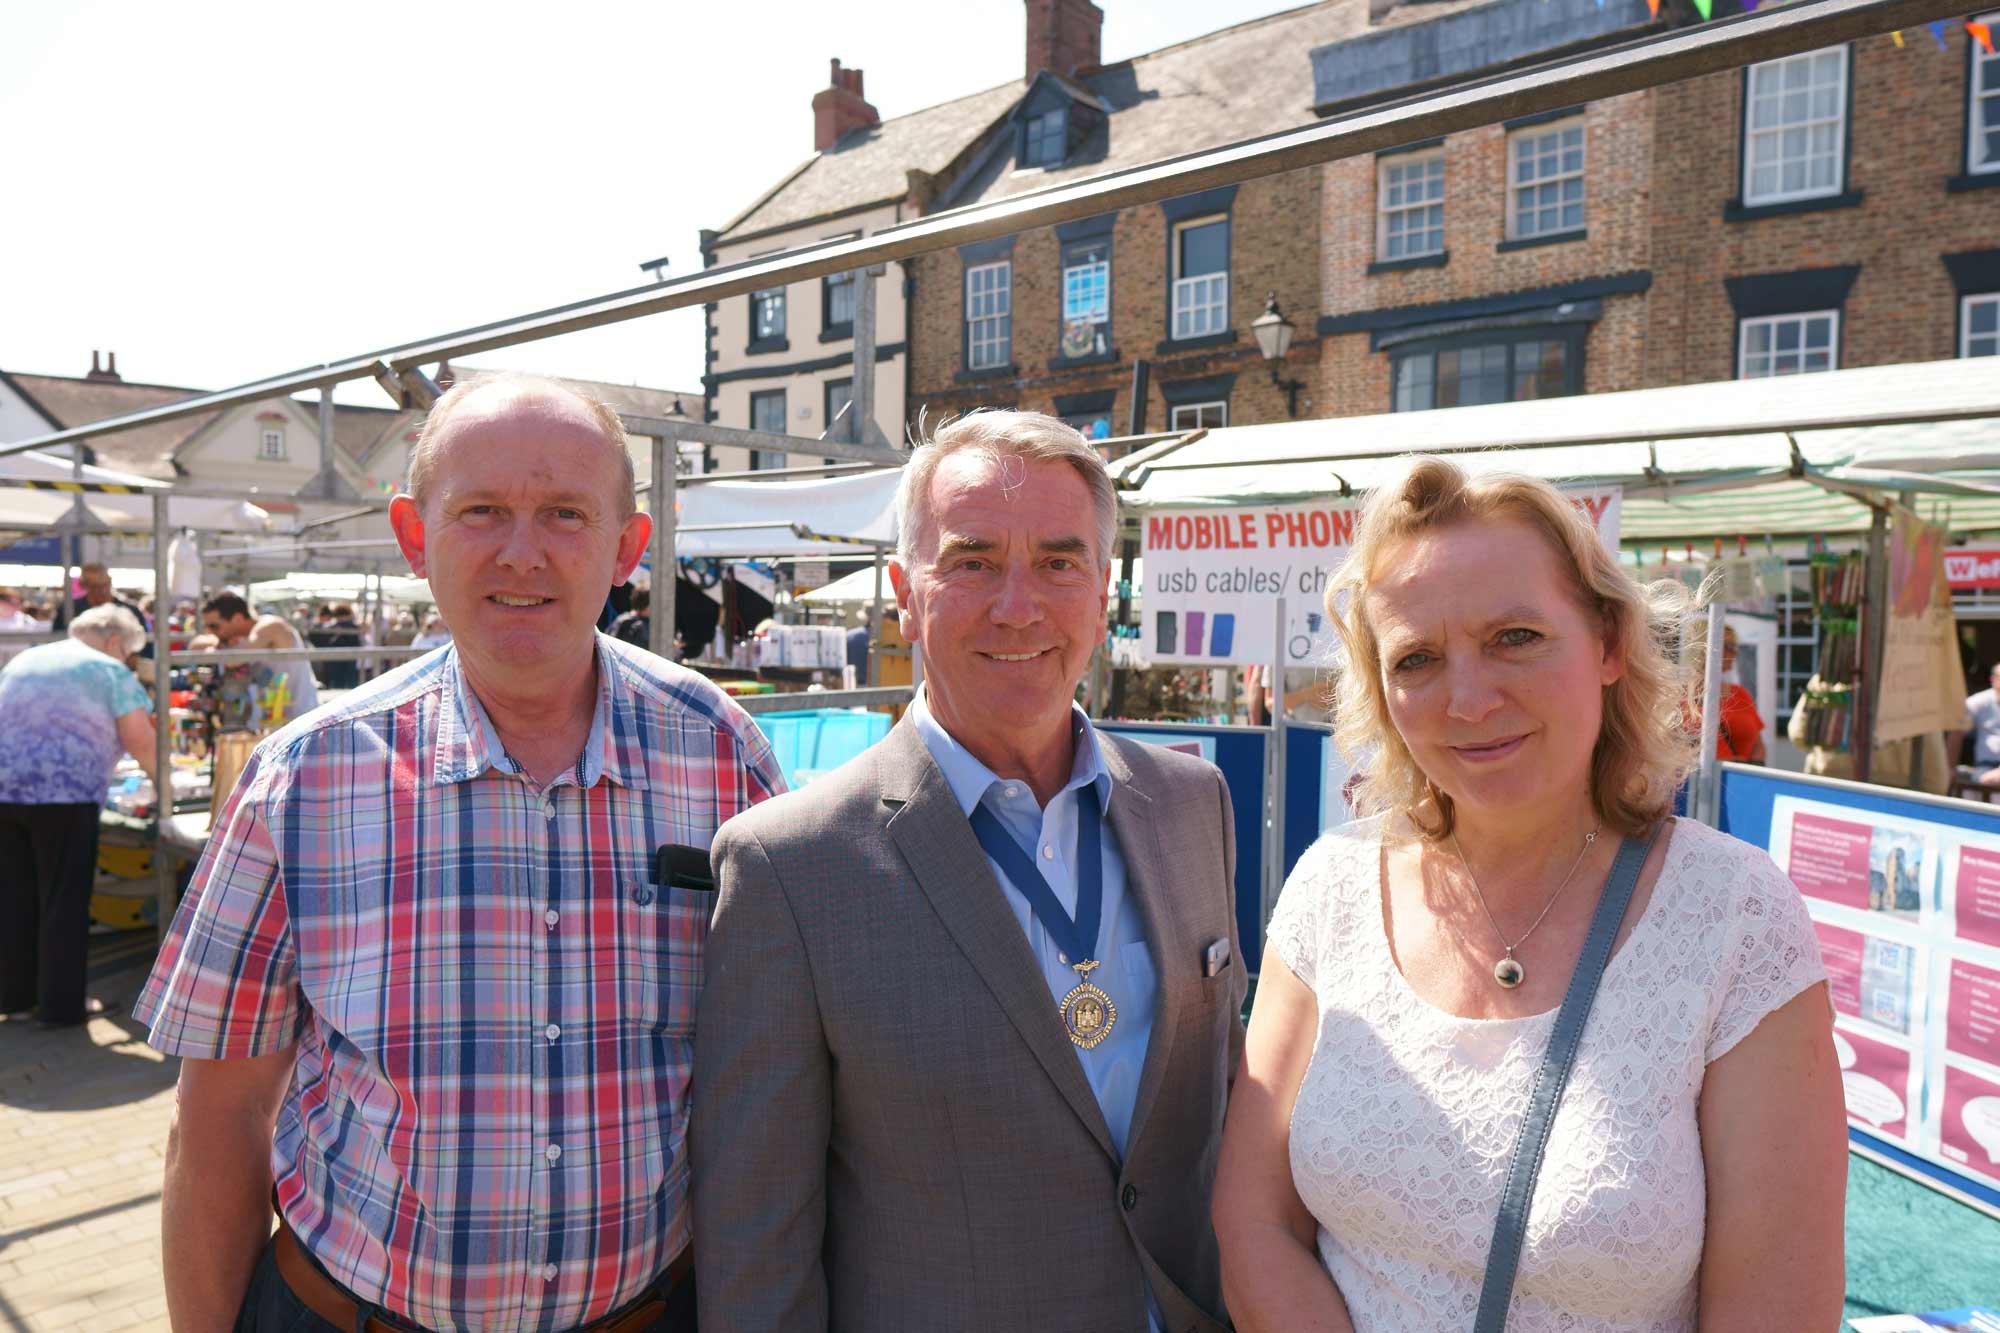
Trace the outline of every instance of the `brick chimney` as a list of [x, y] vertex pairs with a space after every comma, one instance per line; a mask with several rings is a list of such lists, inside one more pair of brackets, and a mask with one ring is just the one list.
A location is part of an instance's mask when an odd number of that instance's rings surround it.
[[122, 377], [116, 367], [116, 351], [106, 353], [108, 364], [100, 368], [98, 349], [93, 349], [91, 370], [86, 377], [87, 381], [110, 382], [122, 382]]
[[863, 97], [863, 71], [859, 69], [842, 69], [839, 59], [831, 60], [830, 86], [813, 96], [815, 152], [825, 152], [852, 130], [879, 124], [878, 111]]
[[1092, 0], [1026, 0], [1026, 46], [1025, 79], [1031, 80], [1045, 68], [1065, 77], [1100, 65], [1103, 12]]

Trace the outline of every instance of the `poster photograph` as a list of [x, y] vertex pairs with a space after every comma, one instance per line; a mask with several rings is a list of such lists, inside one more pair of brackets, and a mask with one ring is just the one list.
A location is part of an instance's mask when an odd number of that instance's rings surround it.
[[1919, 947], [1816, 920], [1813, 926], [1827, 972], [1832, 1002], [1837, 1013], [1906, 1037], [1912, 1035], [1915, 1003], [1923, 994]]
[[1787, 797], [1774, 803], [1771, 853], [1806, 898], [1916, 927], [1923, 920], [1929, 900], [1936, 834], [1913, 822]]
[[1841, 1071], [1849, 1120], [1877, 1136], [1908, 1144], [1911, 1140], [1911, 1115], [1916, 1102], [1913, 1053], [1907, 1048], [1864, 1035], [1850, 1027], [1837, 1024], [1833, 1039]]

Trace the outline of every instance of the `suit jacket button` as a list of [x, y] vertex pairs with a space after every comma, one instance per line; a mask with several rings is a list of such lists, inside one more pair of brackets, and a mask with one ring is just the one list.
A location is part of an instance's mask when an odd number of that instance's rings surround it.
[[1135, 1186], [1129, 1183], [1124, 1186], [1121, 1198], [1122, 1206], [1128, 1213], [1135, 1210], [1138, 1200], [1138, 1192]]

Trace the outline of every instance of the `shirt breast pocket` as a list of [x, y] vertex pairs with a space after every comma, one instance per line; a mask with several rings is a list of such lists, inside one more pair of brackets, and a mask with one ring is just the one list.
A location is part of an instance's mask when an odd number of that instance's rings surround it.
[[625, 893], [621, 900], [622, 998], [626, 1021], [646, 1029], [684, 1036], [692, 1034], [697, 1000], [703, 977], [703, 956], [715, 900], [715, 893], [645, 882]]

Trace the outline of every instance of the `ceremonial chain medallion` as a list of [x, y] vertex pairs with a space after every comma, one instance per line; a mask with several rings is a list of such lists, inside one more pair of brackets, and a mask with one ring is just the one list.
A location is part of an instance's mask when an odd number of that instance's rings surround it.
[[1100, 966], [1099, 961], [1087, 959], [1072, 965], [1081, 978], [1078, 985], [1066, 994], [1060, 1005], [1060, 1012], [1069, 1038], [1075, 1046], [1085, 1050], [1093, 1049], [1107, 1039], [1115, 1025], [1117, 1014], [1115, 1005], [1108, 994], [1089, 980], [1089, 974]]

